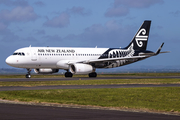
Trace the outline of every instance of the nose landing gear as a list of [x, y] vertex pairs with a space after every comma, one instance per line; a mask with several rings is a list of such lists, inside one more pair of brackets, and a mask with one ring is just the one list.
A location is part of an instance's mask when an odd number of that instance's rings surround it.
[[31, 73], [31, 69], [27, 69], [28, 73], [27, 71], [26, 78], [31, 78], [30, 71]]

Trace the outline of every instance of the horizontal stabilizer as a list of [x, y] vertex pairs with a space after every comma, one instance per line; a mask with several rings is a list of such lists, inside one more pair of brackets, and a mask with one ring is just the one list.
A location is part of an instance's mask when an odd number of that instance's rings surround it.
[[155, 55], [158, 55], [160, 52], [164, 44], [163, 42], [162, 44], [156, 52]]
[[140, 56], [154, 56], [156, 54], [154, 53], [139, 53]]
[[162, 51], [164, 52], [159, 52], [162, 53], [170, 53], [170, 51]]

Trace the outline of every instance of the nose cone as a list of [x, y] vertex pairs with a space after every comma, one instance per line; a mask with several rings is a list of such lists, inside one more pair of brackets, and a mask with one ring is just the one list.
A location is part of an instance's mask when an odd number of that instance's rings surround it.
[[5, 60], [6, 64], [7, 64], [11, 66], [13, 66], [13, 60], [11, 56], [10, 56]]

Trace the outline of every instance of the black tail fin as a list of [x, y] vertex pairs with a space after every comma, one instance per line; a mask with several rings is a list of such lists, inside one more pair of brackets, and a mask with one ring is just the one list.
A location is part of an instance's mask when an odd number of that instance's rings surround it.
[[148, 40], [149, 34], [150, 29], [151, 21], [144, 21], [144, 22], [134, 37], [130, 43], [126, 48], [126, 49], [130, 47], [131, 46], [133, 46], [134, 51], [135, 50], [142, 51], [146, 50]]

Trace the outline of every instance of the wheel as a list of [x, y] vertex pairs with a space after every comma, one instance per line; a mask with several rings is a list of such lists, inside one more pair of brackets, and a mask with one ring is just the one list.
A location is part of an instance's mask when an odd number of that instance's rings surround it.
[[65, 77], [72, 77], [74, 75], [70, 72], [66, 72], [65, 75]]
[[31, 73], [31, 69], [29, 68], [27, 68], [27, 72], [28, 71], [25, 77], [27, 78], [31, 78], [30, 71]]
[[97, 73], [95, 72], [91, 73], [90, 72], [89, 77], [97, 77]]
[[31, 78], [31, 75], [30, 74], [26, 74], [26, 78]]

